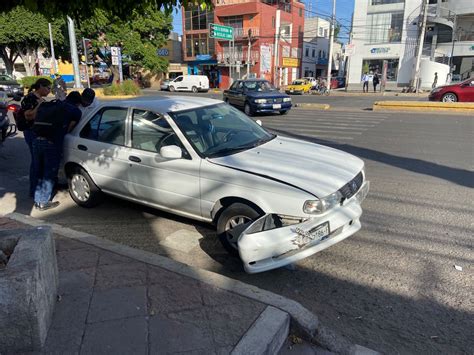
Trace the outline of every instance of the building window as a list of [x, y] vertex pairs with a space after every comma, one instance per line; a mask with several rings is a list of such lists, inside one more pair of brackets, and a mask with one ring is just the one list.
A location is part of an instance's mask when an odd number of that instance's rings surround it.
[[272, 28], [275, 28], [275, 18], [273, 15], [272, 20]]
[[194, 57], [197, 55], [209, 54], [214, 52], [214, 44], [213, 40], [208, 38], [208, 33], [203, 33], [201, 34], [189, 34], [184, 37], [186, 37], [185, 41], [186, 47], [185, 52], [187, 57]]
[[309, 49], [307, 46], [305, 49], [305, 56], [308, 57], [309, 57]]
[[303, 14], [302, 8], [299, 8], [299, 16], [302, 17], [302, 12]]
[[324, 29], [324, 37], [327, 38], [328, 36], [328, 29]]
[[230, 16], [232, 17], [227, 17], [223, 18], [223, 23], [225, 26], [229, 26], [235, 28], [243, 28], [243, 16]]
[[403, 23], [403, 13], [399, 12], [395, 13], [389, 12], [385, 13], [367, 14], [367, 24], [368, 34], [367, 43], [387, 43], [400, 42], [402, 33]]
[[213, 18], [213, 12], [202, 10], [198, 7], [196, 7], [185, 11], [185, 31], [194, 30], [198, 30], [207, 29]]
[[318, 56], [321, 60], [322, 56], [322, 52], [323, 51], [319, 50]]
[[323, 35], [323, 28], [321, 27], [319, 27], [319, 36], [322, 37]]
[[316, 51], [315, 49], [312, 49], [312, 56], [314, 59]]
[[[382, 75], [383, 63], [384, 60], [363, 60], [362, 70], [361, 77], [366, 71], [370, 74], [378, 73]], [[387, 59], [387, 81], [397, 81], [398, 69], [399, 61], [398, 57], [393, 59]]]
[[396, 3], [403, 3], [406, 1], [404, 0], [372, 0], [371, 3], [373, 5], [391, 4]]

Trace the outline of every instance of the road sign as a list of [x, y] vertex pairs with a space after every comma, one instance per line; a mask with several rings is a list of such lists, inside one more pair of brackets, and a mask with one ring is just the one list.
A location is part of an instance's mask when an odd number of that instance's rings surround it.
[[111, 47], [111, 55], [114, 56], [118, 56], [119, 47]]
[[209, 31], [209, 37], [212, 38], [228, 40], [233, 40], [234, 38], [233, 31], [233, 27], [228, 26], [224, 26], [216, 24], [210, 24]]
[[157, 52], [158, 56], [169, 56], [169, 50], [166, 48], [160, 48], [162, 49], [158, 49]]
[[355, 46], [356, 45], [352, 44], [349, 43], [345, 45], [345, 54], [348, 56], [352, 56], [354, 54], [355, 50]]

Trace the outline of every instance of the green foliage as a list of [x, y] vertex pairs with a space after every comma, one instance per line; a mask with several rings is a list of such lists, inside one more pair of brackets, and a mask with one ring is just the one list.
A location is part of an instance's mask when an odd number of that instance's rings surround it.
[[115, 84], [115, 83], [110, 86], [104, 88], [104, 95], [108, 96], [127, 95], [137, 95], [141, 92], [140, 91], [139, 87], [131, 80], [127, 80], [120, 84]]
[[53, 80], [51, 77], [47, 76], [26, 76], [19, 80], [23, 86], [27, 89], [31, 87], [38, 79], [43, 78], [44, 78], [50, 81], [52, 85], [53, 81]]

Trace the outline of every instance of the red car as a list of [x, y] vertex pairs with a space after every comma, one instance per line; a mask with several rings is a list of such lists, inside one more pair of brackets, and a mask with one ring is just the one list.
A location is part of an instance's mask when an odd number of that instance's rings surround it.
[[460, 83], [438, 87], [432, 90], [429, 96], [429, 101], [455, 102], [474, 102], [474, 78], [471, 78]]

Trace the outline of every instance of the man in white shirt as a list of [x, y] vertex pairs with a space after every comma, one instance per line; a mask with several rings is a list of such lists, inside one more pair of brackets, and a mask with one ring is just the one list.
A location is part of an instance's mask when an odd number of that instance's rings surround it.
[[363, 75], [362, 79], [363, 85], [363, 91], [364, 93], [368, 92], [369, 80], [369, 76], [367, 72]]
[[80, 108], [82, 113], [81, 117], [85, 117], [92, 111], [100, 104], [95, 96], [95, 92], [93, 89], [87, 88], [82, 92], [81, 98], [82, 100], [82, 104]]

